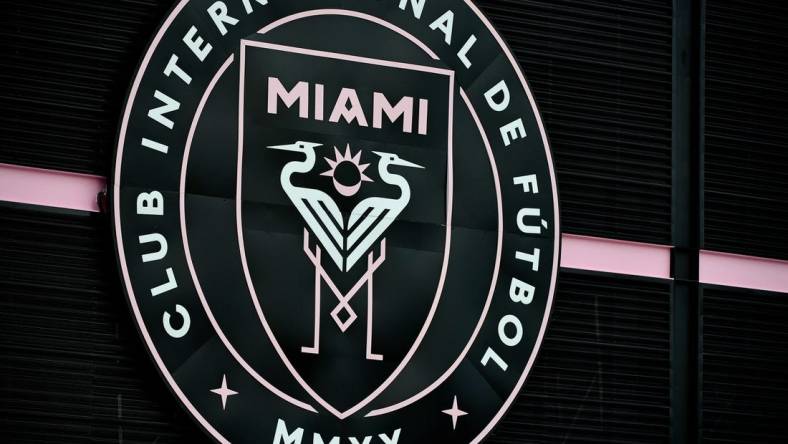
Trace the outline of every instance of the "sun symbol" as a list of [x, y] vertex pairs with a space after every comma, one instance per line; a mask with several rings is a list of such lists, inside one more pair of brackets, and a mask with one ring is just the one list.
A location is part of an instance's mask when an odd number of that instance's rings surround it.
[[355, 195], [360, 189], [363, 182], [372, 182], [374, 181], [364, 174], [365, 170], [369, 167], [369, 164], [361, 164], [361, 150], [353, 156], [348, 143], [344, 155], [334, 146], [335, 156], [333, 160], [327, 157], [325, 159], [331, 169], [321, 174], [323, 176], [332, 177], [334, 185], [337, 191], [344, 196], [349, 197]]

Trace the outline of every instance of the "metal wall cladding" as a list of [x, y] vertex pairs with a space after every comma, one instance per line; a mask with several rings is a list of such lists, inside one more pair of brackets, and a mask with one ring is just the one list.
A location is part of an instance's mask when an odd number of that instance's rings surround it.
[[705, 152], [705, 248], [788, 259], [788, 208], [785, 204], [788, 200], [788, 89], [785, 82], [785, 74], [788, 70], [788, 29], [785, 19], [788, 14], [788, 3], [764, 0], [754, 1], [708, 0], [706, 5]]
[[566, 272], [561, 272], [559, 288], [554, 301], [552, 318], [540, 354], [517, 402], [489, 440], [490, 444], [535, 443], [663, 443], [670, 439], [670, 284], [663, 282], [645, 282], [632, 279]]
[[785, 443], [788, 435], [788, 333], [788, 299], [783, 295], [741, 290], [707, 288], [703, 291], [701, 325], [701, 368], [702, 372], [701, 427], [702, 441], [708, 443]]
[[104, 175], [108, 174], [122, 108], [134, 72], [146, 44], [152, 37], [156, 27], [173, 0], [52, 0], [42, 1], [4, 0], [0, 17], [0, 162]]
[[564, 230], [573, 233], [661, 243], [671, 243], [672, 35], [672, 1], [668, 0], [477, 0], [513, 50], [524, 69], [545, 120], [557, 164]]
[[109, 222], [103, 216], [55, 213], [49, 210], [33, 210], [2, 206], [0, 210], [0, 370], [0, 441], [10, 443], [75, 443], [190, 442], [203, 438], [176, 403], [142, 346], [118, 281], [110, 243]]

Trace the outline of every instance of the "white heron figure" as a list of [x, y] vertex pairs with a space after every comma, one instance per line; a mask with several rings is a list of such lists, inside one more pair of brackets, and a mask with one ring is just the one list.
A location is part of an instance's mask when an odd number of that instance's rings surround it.
[[[410, 186], [405, 178], [389, 171], [390, 166], [424, 168], [407, 161], [394, 154], [375, 152], [380, 158], [378, 172], [382, 182], [398, 187], [400, 193], [398, 198], [369, 197], [363, 200], [354, 208], [346, 224], [340, 209], [332, 198], [324, 191], [292, 185], [292, 175], [312, 172], [316, 159], [315, 150], [320, 144], [308, 142], [297, 142], [290, 145], [268, 146], [273, 149], [303, 153], [306, 159], [292, 161], [286, 164], [281, 173], [280, 180], [283, 189], [318, 240], [341, 271], [348, 272], [385, 232], [409, 203], [411, 196]], [[383, 356], [372, 352], [373, 274], [385, 259], [385, 240], [381, 241], [381, 255], [375, 260], [370, 252], [366, 272], [350, 290], [344, 292], [336, 286], [321, 264], [319, 248], [315, 253], [308, 246], [308, 232], [305, 230], [305, 252], [316, 268], [314, 324], [314, 344], [309, 347], [302, 347], [302, 353], [319, 354], [320, 344], [320, 322], [321, 282], [326, 281], [339, 302], [331, 314], [341, 331], [345, 332], [357, 317], [349, 301], [367, 284], [367, 333], [366, 356], [369, 360], [382, 360]], [[349, 315], [345, 320], [340, 319], [339, 314], [343, 311]]]
[[390, 153], [374, 152], [381, 158], [378, 167], [379, 176], [384, 183], [395, 186], [400, 190], [400, 196], [395, 198], [370, 197], [361, 201], [353, 210], [346, 224], [343, 215], [334, 200], [325, 192], [310, 188], [295, 186], [292, 182], [292, 175], [300, 173], [308, 173], [314, 168], [316, 160], [315, 150], [320, 144], [308, 142], [298, 142], [288, 145], [271, 146], [267, 148], [303, 153], [306, 159], [299, 161], [292, 161], [286, 164], [281, 173], [280, 180], [283, 189], [316, 237], [340, 270], [347, 272], [362, 258], [364, 254], [385, 232], [409, 203], [411, 196], [410, 186], [405, 178], [389, 171], [390, 166], [424, 168]]
[[292, 175], [312, 172], [316, 161], [315, 148], [322, 144], [307, 142], [297, 142], [289, 145], [270, 146], [267, 148], [296, 152], [304, 154], [306, 159], [299, 161], [292, 161], [286, 164], [281, 171], [280, 180], [282, 188], [316, 237], [340, 270], [345, 271], [342, 250], [344, 250], [344, 217], [333, 199], [325, 192], [315, 189], [295, 186], [292, 182]]

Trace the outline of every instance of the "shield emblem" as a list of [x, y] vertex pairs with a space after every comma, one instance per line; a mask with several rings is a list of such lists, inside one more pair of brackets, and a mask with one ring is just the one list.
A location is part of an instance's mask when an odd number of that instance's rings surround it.
[[440, 68], [281, 45], [244, 39], [240, 49], [239, 136], [237, 203], [238, 232], [245, 275], [255, 309], [280, 358], [305, 390], [328, 411], [343, 419], [360, 410], [388, 386], [405, 366], [425, 334], [441, 297], [450, 247], [452, 197], [451, 132], [454, 91], [452, 72]]

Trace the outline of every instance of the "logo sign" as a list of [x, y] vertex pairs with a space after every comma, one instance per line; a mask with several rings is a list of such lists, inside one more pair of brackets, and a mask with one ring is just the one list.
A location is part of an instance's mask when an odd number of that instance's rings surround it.
[[546, 328], [556, 278], [560, 237], [555, 180], [547, 138], [529, 88], [513, 55], [476, 6], [466, 1], [409, 0], [367, 1], [193, 0], [177, 3], [151, 42], [131, 87], [121, 123], [112, 188], [113, 224], [121, 275], [142, 338], [169, 387], [203, 429], [218, 442], [323, 443], [477, 443], [487, 436], [513, 403], [533, 365]]

